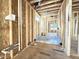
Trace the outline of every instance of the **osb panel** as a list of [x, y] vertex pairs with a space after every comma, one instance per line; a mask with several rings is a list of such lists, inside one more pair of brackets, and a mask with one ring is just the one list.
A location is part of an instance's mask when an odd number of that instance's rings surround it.
[[22, 11], [23, 14], [22, 15], [23, 20], [22, 21], [23, 25], [22, 23], [22, 48], [25, 48], [26, 46], [26, 1], [24, 0], [22, 0], [22, 6], [23, 4]]
[[7, 0], [0, 0], [0, 50], [8, 46], [9, 44], [9, 22], [7, 21], [5, 21], [5, 15], [6, 17], [9, 13], [9, 8], [8, 4], [9, 4]]
[[[18, 0], [12, 0], [12, 13], [16, 15], [16, 17], [15, 21], [12, 22], [12, 34], [13, 32], [12, 36], [13, 35], [12, 37], [13, 41], [13, 45], [14, 43], [18, 43]], [[17, 54], [18, 50], [19, 49], [15, 49], [14, 51], [14, 55]]]

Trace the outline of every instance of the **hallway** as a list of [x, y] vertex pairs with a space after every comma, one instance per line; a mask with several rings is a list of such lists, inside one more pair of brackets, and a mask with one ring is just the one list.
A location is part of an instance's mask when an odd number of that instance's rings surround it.
[[0, 59], [79, 59], [79, 0], [0, 0]]

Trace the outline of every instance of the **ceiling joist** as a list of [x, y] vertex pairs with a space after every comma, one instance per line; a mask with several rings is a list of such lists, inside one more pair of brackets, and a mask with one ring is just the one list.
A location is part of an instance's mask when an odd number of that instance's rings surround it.
[[[40, 2], [36, 2], [36, 0], [30, 0], [31, 4], [31, 5], [35, 6], [36, 11], [41, 15], [47, 15], [45, 14], [52, 16], [57, 16], [58, 15], [58, 11], [59, 11], [63, 1], [65, 0], [40, 0]], [[34, 4], [37, 3], [37, 5]], [[37, 0], [37, 1], [38, 1], [39, 0]]]
[[59, 8], [60, 8], [61, 5], [56, 5], [58, 6], [54, 6], [49, 8], [41, 9], [37, 9], [37, 11], [45, 10], [48, 9]]
[[[47, 12], [48, 14], [53, 13], [58, 13], [58, 11], [49, 11]], [[46, 12], [40, 12], [40, 14], [44, 13]]]
[[62, 3], [63, 0], [50, 0], [45, 2], [44, 2], [39, 5], [42, 7], [49, 5], [54, 4]]
[[48, 12], [58, 11], [60, 9], [58, 8], [59, 9], [55, 9], [51, 10], [53, 9], [50, 10], [40, 11], [38, 11], [39, 13]]
[[72, 0], [72, 2], [74, 2], [79, 1], [79, 0]]
[[79, 2], [78, 4], [73, 4], [72, 7], [75, 6], [79, 6]]
[[61, 4], [61, 3], [57, 4], [54, 4], [43, 7], [38, 8], [37, 10], [40, 10], [53, 7], [58, 6], [62, 5]]
[[71, 3], [73, 4], [79, 4], [79, 1], [75, 1], [73, 2]]

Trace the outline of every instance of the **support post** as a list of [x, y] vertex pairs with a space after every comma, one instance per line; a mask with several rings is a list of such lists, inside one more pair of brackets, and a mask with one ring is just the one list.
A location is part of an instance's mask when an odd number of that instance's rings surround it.
[[22, 48], [22, 0], [18, 0], [18, 36], [19, 48], [19, 52]]
[[[78, 57], [79, 55], [79, 30], [78, 32], [79, 28], [79, 17], [78, 18], [78, 29], [77, 30], [78, 34], [77, 32], [78, 36]], [[79, 16], [79, 12], [78, 11], [78, 16]]]
[[28, 19], [29, 21], [28, 16], [28, 7], [27, 0], [26, 1], [26, 47], [28, 47]]
[[[10, 31], [9, 33], [10, 37], [10, 45], [14, 44], [13, 43], [12, 34], [12, 21], [9, 21], [9, 25]], [[12, 12], [12, 0], [9, 0], [9, 14], [13, 13]], [[10, 53], [11, 59], [13, 59], [13, 50], [11, 50]]]
[[78, 35], [78, 57], [79, 55], [79, 33]]
[[67, 0], [66, 3], [66, 30], [65, 35], [66, 33], [65, 38], [65, 47], [67, 56], [70, 56], [71, 46], [71, 39], [72, 27], [72, 0]]

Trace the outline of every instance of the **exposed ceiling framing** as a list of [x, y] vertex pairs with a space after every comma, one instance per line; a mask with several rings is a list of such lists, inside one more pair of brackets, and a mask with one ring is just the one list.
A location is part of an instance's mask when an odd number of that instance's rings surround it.
[[79, 0], [73, 0], [72, 5], [72, 10], [75, 11], [79, 11]]
[[[40, 14], [43, 15], [41, 14], [46, 14], [47, 13], [52, 16], [55, 15], [56, 16], [57, 15], [60, 8], [62, 4], [63, 0], [40, 0], [40, 5], [37, 5], [36, 11]], [[37, 4], [36, 0], [30, 0], [30, 2], [33, 6], [36, 2]]]
[[[64, 0], [29, 0], [29, 3], [30, 1], [33, 6], [35, 3], [40, 1], [40, 4], [35, 6], [37, 7], [36, 10], [37, 12], [42, 15], [42, 14], [46, 14], [47, 13], [51, 15], [54, 14], [52, 15], [56, 14], [54, 15], [58, 14], [58, 12]], [[79, 11], [79, 0], [73, 0], [72, 5], [72, 10], [75, 11]]]
[[57, 3], [59, 4], [53, 4], [42, 7], [36, 9], [39, 11], [40, 10], [44, 10], [54, 8], [59, 8], [61, 5], [61, 3]]

